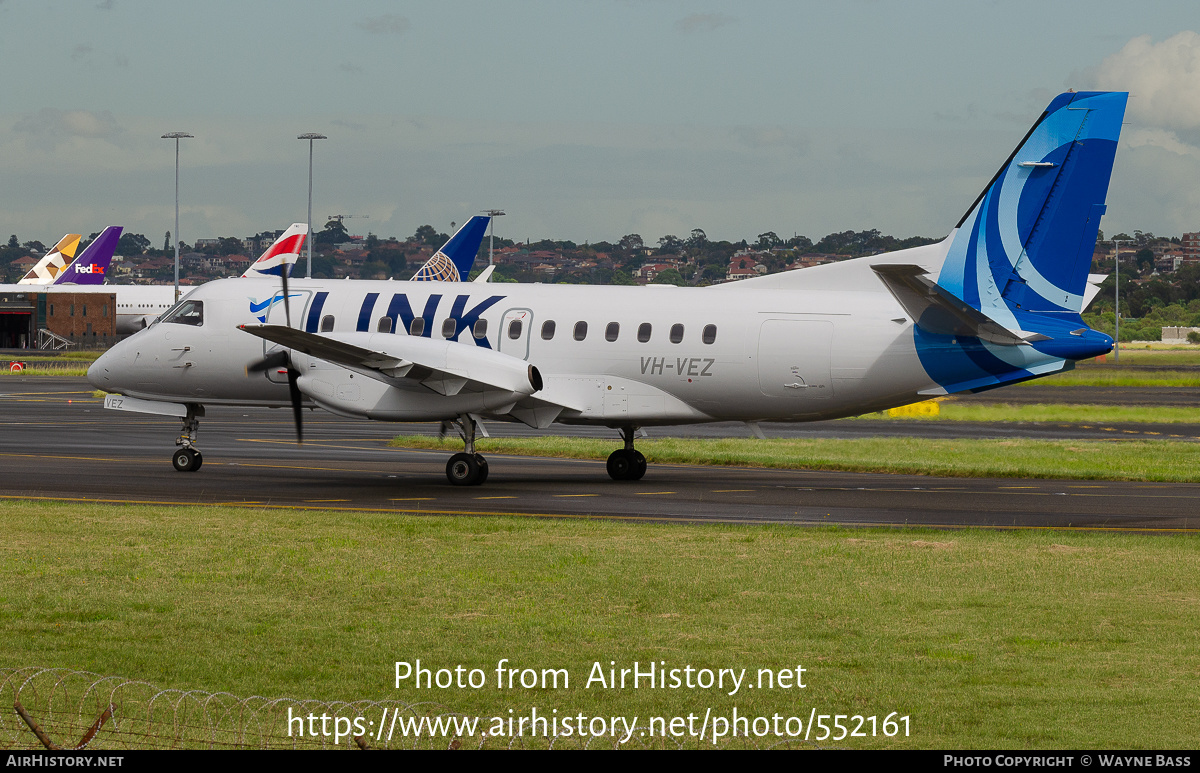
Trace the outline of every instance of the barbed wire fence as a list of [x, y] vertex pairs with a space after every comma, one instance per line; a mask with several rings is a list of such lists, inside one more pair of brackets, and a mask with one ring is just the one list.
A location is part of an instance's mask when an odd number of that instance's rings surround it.
[[[425, 719], [428, 728], [436, 719], [448, 723], [469, 717], [433, 703], [409, 703], [398, 700], [328, 701], [236, 696], [230, 693], [160, 688], [148, 682], [67, 669], [29, 667], [0, 669], [0, 750], [267, 749], [471, 749], [714, 748], [712, 743], [694, 738], [648, 738], [635, 732], [624, 745], [620, 733], [598, 736], [488, 735], [486, 722], [479, 722], [475, 735], [393, 733], [395, 725]], [[725, 739], [719, 748], [817, 748], [816, 744], [791, 739], [740, 737]], [[359, 735], [332, 732], [342, 718], [341, 729], [353, 728], [355, 718], [379, 718], [381, 727]], [[323, 732], [294, 732], [297, 717], [326, 719]], [[382, 724], [390, 718], [389, 733], [382, 732]]]

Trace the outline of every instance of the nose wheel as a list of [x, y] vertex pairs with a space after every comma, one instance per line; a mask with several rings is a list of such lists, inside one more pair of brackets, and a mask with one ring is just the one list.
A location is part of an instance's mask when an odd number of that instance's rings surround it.
[[202, 456], [200, 452], [193, 448], [188, 447], [179, 449], [172, 455], [172, 463], [175, 469], [180, 472], [193, 472], [201, 468], [202, 462]]

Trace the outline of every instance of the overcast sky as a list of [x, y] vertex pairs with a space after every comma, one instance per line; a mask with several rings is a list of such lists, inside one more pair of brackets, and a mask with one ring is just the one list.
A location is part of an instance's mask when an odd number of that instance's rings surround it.
[[0, 0], [0, 232], [50, 244], [68, 230], [87, 234], [113, 223], [147, 235], [157, 246], [173, 225], [174, 144], [160, 135], [182, 130], [196, 135], [180, 145], [181, 238], [244, 236], [306, 219], [308, 144], [295, 136], [312, 130], [329, 136], [314, 147], [314, 223], [343, 213], [352, 232], [405, 237], [427, 222], [443, 231], [485, 208], [505, 208], [496, 233], [515, 239], [615, 240], [634, 231], [650, 242], [702, 228], [715, 239], [752, 239], [769, 229], [784, 237], [874, 228], [899, 236], [946, 234], [1053, 96], [1069, 88], [1126, 90], [1132, 93], [1103, 228], [1174, 235], [1200, 229], [1200, 29], [1195, 1], [1130, 3], [1124, 0], [997, 2], [570, 0], [305, 1]]

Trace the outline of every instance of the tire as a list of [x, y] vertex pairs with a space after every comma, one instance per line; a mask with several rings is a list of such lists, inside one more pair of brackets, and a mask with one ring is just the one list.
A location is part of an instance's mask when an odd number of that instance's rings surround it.
[[452, 456], [446, 465], [446, 475], [448, 480], [452, 485], [461, 486], [477, 485], [480, 481], [480, 467], [474, 456], [464, 453], [459, 453]]
[[486, 458], [479, 454], [475, 454], [474, 458], [479, 468], [479, 476], [476, 485], [482, 485], [487, 480], [489, 472], [489, 467]]
[[177, 472], [189, 472], [199, 468], [200, 464], [199, 459], [199, 454], [189, 448], [180, 448], [172, 455], [172, 463]]
[[635, 481], [643, 478], [647, 470], [647, 461], [645, 457], [642, 453], [635, 450], [632, 454], [633, 459], [630, 471], [627, 479]]
[[630, 479], [630, 475], [634, 465], [632, 457], [623, 449], [618, 449], [609, 456], [606, 465], [607, 472], [613, 480], [621, 481]]

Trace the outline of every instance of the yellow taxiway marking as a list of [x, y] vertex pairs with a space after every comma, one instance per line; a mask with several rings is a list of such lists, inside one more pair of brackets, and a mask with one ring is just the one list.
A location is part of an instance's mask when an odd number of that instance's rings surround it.
[[754, 490], [748, 489], [734, 489], [732, 490], [713, 490], [709, 493], [740, 493], [751, 492]]
[[634, 492], [638, 495], [664, 495], [675, 494], [678, 492], [672, 491], [658, 491], [656, 492]]
[[487, 497], [477, 497], [474, 499], [481, 500], [487, 500], [510, 499], [515, 499], [518, 497], [512, 496], [489, 496]]
[[345, 472], [354, 470], [357, 468], [349, 467], [336, 468], [296, 465], [274, 465], [257, 463], [241, 462], [227, 462], [227, 466], [234, 466], [250, 468], [281, 469], [295, 470], [328, 471]]
[[1035, 486], [999, 486], [998, 489], [1006, 490], [1011, 489], [1011, 490], [1026, 489], [1036, 489], [1041, 487]]
[[353, 501], [348, 499], [310, 499], [308, 500], [304, 500], [305, 502], [314, 503], [346, 502]]

